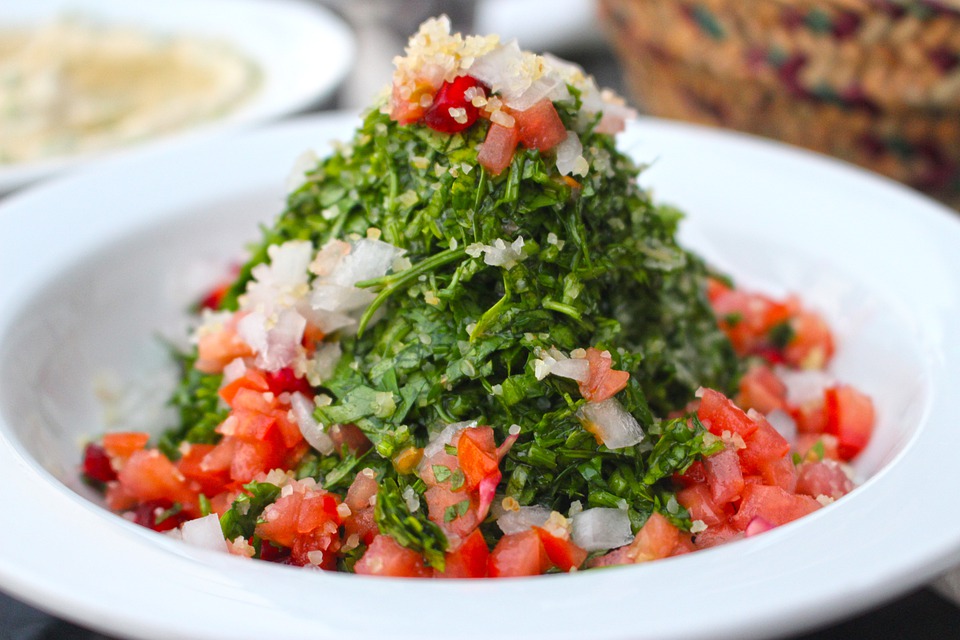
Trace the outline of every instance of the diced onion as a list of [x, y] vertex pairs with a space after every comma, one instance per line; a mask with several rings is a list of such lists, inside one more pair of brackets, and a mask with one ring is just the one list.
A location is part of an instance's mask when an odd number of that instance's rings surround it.
[[313, 401], [301, 392], [293, 392], [290, 398], [291, 407], [296, 423], [308, 444], [325, 455], [333, 454], [335, 447], [333, 441], [325, 431], [323, 427], [313, 416], [315, 405]]
[[180, 528], [182, 540], [191, 546], [216, 551], [227, 552], [227, 547], [217, 514], [211, 514], [206, 516], [192, 520], [183, 523]]
[[477, 426], [477, 421], [463, 421], [449, 424], [438, 433], [432, 437], [424, 449], [423, 461], [425, 461], [437, 454], [443, 452], [446, 445], [450, 444], [455, 434], [464, 429]]
[[583, 149], [582, 144], [576, 132], [568, 130], [566, 138], [556, 146], [556, 151], [557, 155], [556, 160], [556, 166], [559, 172], [563, 175], [585, 175], [588, 168], [586, 161], [582, 156]]
[[589, 552], [617, 548], [630, 543], [633, 539], [630, 521], [626, 510], [611, 508], [598, 507], [584, 510], [572, 516], [572, 539], [574, 543]]
[[532, 506], [521, 506], [517, 511], [504, 511], [497, 519], [497, 523], [500, 529], [507, 535], [520, 533], [529, 529], [533, 526], [542, 526], [548, 519], [551, 513], [551, 509], [537, 505]]
[[598, 437], [604, 445], [611, 449], [617, 449], [635, 445], [644, 439], [644, 434], [637, 420], [614, 398], [610, 398], [601, 402], [588, 402], [579, 409], [576, 415], [586, 430]]

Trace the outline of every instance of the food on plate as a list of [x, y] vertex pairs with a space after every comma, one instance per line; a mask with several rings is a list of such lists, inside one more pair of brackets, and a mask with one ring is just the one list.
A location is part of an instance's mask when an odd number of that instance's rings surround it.
[[4, 89], [0, 94], [0, 164], [25, 163], [50, 158], [105, 150], [224, 116], [244, 103], [259, 87], [259, 72], [253, 62], [225, 43], [192, 35], [163, 35], [132, 26], [103, 24], [90, 17], [68, 16], [42, 25], [0, 28], [0, 75]]
[[108, 506], [134, 521], [197, 545], [274, 562], [385, 577], [510, 577], [651, 561], [753, 536], [806, 515], [854, 489], [846, 463], [865, 447], [875, 420], [870, 398], [824, 373], [836, 347], [824, 320], [792, 298], [780, 300], [739, 289], [675, 241], [681, 213], [654, 202], [635, 182], [639, 167], [614, 144], [631, 111], [574, 65], [487, 37], [453, 35], [445, 18], [426, 21], [397, 62], [392, 87], [366, 115], [353, 138], [324, 159], [301, 163], [287, 206], [236, 274], [202, 301], [192, 349], [177, 355], [182, 381], [171, 400], [180, 421], [157, 439], [140, 432], [110, 432], [84, 450], [83, 474], [103, 488]]

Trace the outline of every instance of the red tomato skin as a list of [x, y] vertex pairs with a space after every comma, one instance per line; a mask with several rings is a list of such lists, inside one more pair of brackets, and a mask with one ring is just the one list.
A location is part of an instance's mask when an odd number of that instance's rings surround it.
[[368, 548], [354, 566], [354, 571], [361, 575], [372, 575], [388, 577], [407, 577], [420, 578], [432, 576], [432, 571], [425, 566], [422, 556], [418, 553], [401, 545], [387, 535], [377, 535]]
[[737, 434], [746, 439], [758, 428], [757, 423], [750, 419], [744, 412], [721, 393], [715, 390], [706, 388], [702, 390], [697, 416], [713, 435], [721, 436], [725, 430], [733, 434]]
[[572, 541], [557, 537], [540, 527], [531, 527], [539, 536], [550, 562], [561, 571], [568, 572], [572, 569], [581, 567], [587, 558], [588, 552], [576, 545]]
[[82, 471], [84, 475], [93, 480], [99, 482], [108, 482], [116, 479], [117, 475], [110, 462], [110, 457], [102, 446], [94, 443], [88, 443], [84, 450], [82, 465]]
[[499, 465], [493, 430], [488, 426], [463, 429], [457, 443], [457, 461], [466, 478], [465, 486], [467, 490], [472, 491], [476, 489], [484, 478], [498, 471]]
[[[464, 95], [467, 90], [476, 87], [486, 92], [480, 82], [471, 76], [463, 75], [443, 84], [434, 96], [432, 105], [425, 111], [423, 118], [425, 124], [438, 132], [453, 134], [467, 129], [475, 123], [479, 115], [479, 109]], [[463, 119], [459, 121], [450, 114], [450, 109], [463, 109]]]
[[847, 461], [851, 460], [859, 454], [867, 444], [872, 434], [875, 420], [875, 413], [872, 401], [868, 396], [848, 385], [840, 385], [826, 389], [825, 394], [826, 424], [824, 432], [838, 437], [838, 453], [841, 459]]
[[504, 535], [491, 552], [488, 563], [488, 577], [515, 577], [539, 575], [545, 572], [550, 566], [550, 561], [543, 546], [539, 534], [531, 529], [520, 533]]
[[445, 554], [445, 566], [442, 572], [434, 569], [434, 578], [482, 578], [487, 576], [487, 569], [490, 553], [482, 534], [479, 530], [474, 530], [461, 544], [457, 549]]
[[481, 146], [477, 157], [478, 163], [495, 176], [500, 174], [510, 165], [519, 141], [519, 135], [517, 127], [506, 127], [496, 123], [491, 123], [484, 141]]
[[768, 414], [774, 410], [787, 408], [787, 389], [785, 384], [780, 380], [769, 366], [761, 364], [752, 366], [742, 378], [739, 383], [739, 394], [736, 404], [744, 409], [754, 409], [763, 414]]
[[567, 138], [567, 132], [553, 104], [549, 99], [544, 99], [525, 110], [511, 113], [515, 119], [520, 143], [527, 148], [540, 150], [542, 152], [548, 151]]
[[613, 396], [626, 387], [630, 377], [629, 372], [612, 369], [612, 358], [609, 352], [590, 347], [586, 351], [586, 355], [589, 365], [589, 378], [584, 382], [578, 382], [580, 390], [582, 396], [591, 402], [601, 402]]

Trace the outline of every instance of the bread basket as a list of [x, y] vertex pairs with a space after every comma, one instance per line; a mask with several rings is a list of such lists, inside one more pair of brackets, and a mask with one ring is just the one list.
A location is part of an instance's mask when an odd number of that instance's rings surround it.
[[599, 14], [623, 67], [627, 86], [637, 104], [649, 114], [727, 127], [774, 138], [837, 156], [881, 173], [955, 204], [960, 203], [960, 2], [956, 0], [895, 2], [884, 0], [599, 0]]

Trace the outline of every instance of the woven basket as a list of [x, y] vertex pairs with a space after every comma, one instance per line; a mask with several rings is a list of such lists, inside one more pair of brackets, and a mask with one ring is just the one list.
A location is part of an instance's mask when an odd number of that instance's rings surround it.
[[623, 65], [627, 86], [640, 107], [651, 114], [733, 128], [778, 139], [844, 158], [956, 204], [960, 202], [960, 0], [895, 2], [885, 0], [599, 0], [600, 15]]

